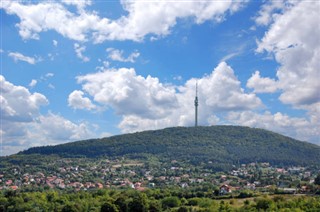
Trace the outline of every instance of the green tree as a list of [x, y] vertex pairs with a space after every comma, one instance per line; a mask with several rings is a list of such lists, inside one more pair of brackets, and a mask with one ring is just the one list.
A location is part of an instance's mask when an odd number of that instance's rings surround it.
[[256, 209], [260, 210], [260, 209], [264, 210], [271, 209], [272, 207], [273, 201], [270, 199], [265, 198], [261, 198], [257, 200], [256, 205]]
[[186, 206], [183, 206], [179, 207], [180, 208], [176, 211], [179, 212], [189, 212], [189, 210]]
[[101, 207], [100, 211], [103, 212], [118, 212], [118, 211], [117, 207], [113, 204], [109, 202], [105, 202]]
[[123, 196], [121, 196], [117, 198], [115, 202], [115, 203], [119, 209], [120, 212], [126, 212], [128, 208], [128, 206], [127, 199]]
[[158, 212], [162, 211], [161, 203], [157, 200], [152, 200], [154, 201], [150, 201], [149, 204], [149, 212]]
[[172, 197], [165, 197], [162, 201], [162, 205], [164, 209], [166, 209], [180, 206], [181, 203], [178, 197], [174, 196], [170, 196]]
[[148, 205], [147, 198], [146, 194], [142, 193], [138, 193], [137, 195], [133, 197], [133, 199], [128, 205], [129, 211], [136, 212], [144, 212], [148, 211]]
[[314, 184], [316, 185], [320, 185], [320, 172], [315, 179]]
[[64, 206], [61, 211], [64, 212], [78, 212], [79, 210], [75, 207], [76, 206], [72, 204], [68, 204]]

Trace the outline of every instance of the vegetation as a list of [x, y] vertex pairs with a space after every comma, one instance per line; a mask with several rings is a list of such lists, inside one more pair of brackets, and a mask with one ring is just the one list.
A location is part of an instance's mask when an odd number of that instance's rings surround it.
[[119, 191], [121, 190], [100, 190], [96, 191], [71, 193], [54, 191], [50, 190], [42, 192], [29, 192], [7, 191], [0, 193], [0, 211], [66, 211], [70, 212], [77, 211], [97, 211], [120, 212], [131, 211], [135, 212], [142, 211], [215, 211], [309, 211], [319, 211], [320, 207], [320, 197], [279, 195], [265, 196], [260, 196], [255, 198], [241, 199], [229, 199], [217, 200], [206, 197], [186, 197], [184, 191], [180, 190], [161, 190], [155, 189], [142, 192], [131, 190]]
[[207, 168], [225, 168], [237, 163], [268, 162], [273, 165], [307, 165], [318, 164], [320, 160], [320, 147], [309, 143], [295, 140], [266, 130], [235, 126], [214, 126], [210, 127], [179, 127], [121, 135], [107, 138], [86, 140], [54, 146], [37, 147], [18, 153], [23, 155], [34, 154], [42, 154], [46, 155], [55, 154], [64, 157], [87, 157], [91, 158], [102, 157], [125, 157], [133, 159], [146, 159], [151, 156], [156, 158], [161, 161], [166, 160], [178, 160], [197, 165], [211, 161]]
[[129, 134], [107, 138], [75, 142], [61, 145], [32, 148], [16, 155], [0, 158], [0, 211], [113, 211], [117, 212], [144, 211], [288, 211], [320, 211], [320, 175], [319, 171], [320, 147], [264, 130], [230, 126], [188, 128], [183, 127]]

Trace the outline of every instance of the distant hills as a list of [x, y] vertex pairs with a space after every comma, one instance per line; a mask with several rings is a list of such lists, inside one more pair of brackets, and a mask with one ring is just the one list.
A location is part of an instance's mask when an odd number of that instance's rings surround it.
[[239, 163], [262, 162], [268, 162], [274, 165], [319, 165], [320, 159], [320, 146], [309, 143], [296, 140], [276, 133], [261, 129], [237, 126], [211, 126], [209, 127], [177, 127], [151, 131], [147, 131], [121, 135], [106, 138], [85, 140], [53, 146], [35, 147], [19, 153], [19, 155], [35, 154], [48, 155], [54, 154], [63, 157], [88, 157], [93, 158], [106, 156], [111, 158], [124, 157], [135, 159], [147, 159], [151, 157], [156, 157], [159, 161], [174, 160], [183, 161], [194, 164], [205, 163], [214, 166], [218, 166], [222, 164], [229, 165]]

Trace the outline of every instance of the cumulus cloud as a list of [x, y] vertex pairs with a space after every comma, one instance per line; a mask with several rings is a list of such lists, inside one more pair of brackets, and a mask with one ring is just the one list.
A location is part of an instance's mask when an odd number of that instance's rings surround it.
[[75, 0], [77, 1], [73, 0], [62, 0], [63, 3], [67, 5], [73, 5], [77, 7], [79, 11], [80, 10], [81, 10], [87, 6], [92, 4], [92, 1], [90, 0]]
[[26, 149], [34, 146], [53, 145], [64, 143], [72, 141], [91, 138], [95, 136], [92, 130], [93, 127], [89, 124], [85, 122], [75, 123], [59, 115], [49, 112], [48, 114], [35, 117], [35, 120], [27, 123], [23, 122], [16, 122], [5, 120], [2, 121], [2, 135], [1, 140], [3, 149], [2, 150], [2, 154], [5, 155], [13, 154]]
[[74, 47], [75, 51], [78, 58], [80, 58], [83, 62], [87, 62], [90, 61], [90, 58], [87, 57], [83, 55], [83, 53], [86, 49], [86, 47], [84, 46], [80, 46], [80, 44], [76, 43], [75, 42]]
[[245, 93], [241, 86], [240, 82], [236, 77], [231, 67], [224, 62], [222, 62], [213, 70], [211, 74], [199, 79], [190, 79], [182, 86], [175, 86], [161, 83], [158, 78], [149, 76], [145, 77], [136, 74], [135, 70], [124, 68], [107, 70], [78, 77], [78, 83], [82, 83], [82, 90], [93, 98], [95, 102], [112, 108], [123, 118], [118, 127], [124, 132], [129, 132], [173, 126], [191, 126], [194, 122], [194, 115], [193, 104], [195, 93], [195, 88], [196, 82], [198, 82], [199, 98], [199, 104], [201, 108], [199, 115], [200, 124], [214, 124], [219, 118], [215, 116], [214, 112], [220, 112], [250, 110], [258, 108], [262, 106], [261, 100], [254, 93]]
[[279, 112], [272, 114], [268, 111], [262, 114], [257, 113], [252, 111], [243, 111], [241, 112], [229, 112], [226, 118], [231, 124], [235, 124], [267, 129], [276, 132], [298, 139], [312, 142], [320, 145], [319, 136], [320, 138], [320, 133], [318, 129], [320, 128], [320, 123], [318, 118], [318, 120], [294, 117], [291, 117], [285, 114]]
[[267, 2], [263, 5], [258, 13], [258, 14], [254, 19], [257, 25], [260, 25], [265, 26], [271, 23], [278, 15], [291, 6], [291, 3], [287, 1], [283, 0], [280, 0], [276, 1], [271, 1]]
[[92, 137], [94, 137], [89, 124], [83, 122], [81, 123], [75, 123], [68, 120], [61, 116], [50, 112], [46, 115], [42, 115], [40, 112], [41, 107], [46, 106], [49, 102], [43, 94], [37, 93], [32, 93], [25, 87], [12, 84], [0, 75], [1, 93], [0, 97], [1, 111], [1, 132], [0, 141], [2, 144], [1, 154], [6, 155], [15, 153], [21, 150], [26, 149], [32, 146], [36, 146], [54, 144]]
[[221, 62], [214, 70], [211, 75], [198, 80], [199, 84], [199, 88], [202, 89], [203, 94], [206, 100], [206, 104], [219, 110], [234, 110], [253, 109], [262, 106], [262, 103], [258, 97], [253, 93], [249, 94], [245, 93], [241, 86], [241, 82], [237, 78], [234, 73], [233, 69], [224, 62]]
[[277, 91], [278, 87], [277, 82], [273, 79], [266, 77], [264, 78], [260, 76], [260, 72], [258, 71], [257, 71], [253, 74], [252, 74], [251, 78], [248, 79], [247, 84], [246, 86], [249, 88], [253, 88], [255, 93], [273, 93]]
[[50, 144], [54, 144], [63, 143], [73, 140], [76, 140], [88, 138], [92, 137], [93, 135], [88, 126], [88, 124], [84, 123], [77, 124], [72, 122], [71, 121], [66, 119], [60, 115], [52, 114], [54, 113], [48, 113], [50, 114], [44, 116], [42, 115], [38, 117], [37, 121], [34, 125], [33, 127], [40, 135], [45, 136], [45, 138], [49, 140]]
[[57, 31], [60, 34], [71, 39], [84, 41], [86, 38], [86, 31], [90, 28], [89, 26], [95, 24], [97, 20], [97, 16], [92, 14], [85, 14], [77, 16], [69, 11], [61, 4], [57, 2], [44, 2], [36, 4], [24, 4], [20, 2], [16, 1], [3, 1], [1, 7], [9, 14], [17, 15], [21, 21], [17, 25], [19, 32], [20, 36], [24, 39], [39, 39], [39, 33], [44, 31], [53, 30]]
[[108, 58], [115, 61], [125, 62], [129, 62], [134, 63], [136, 59], [140, 56], [140, 53], [137, 51], [132, 52], [126, 59], [123, 55], [123, 50], [120, 50], [112, 48], [107, 48], [106, 50], [108, 53]]
[[49, 102], [45, 96], [39, 93], [30, 93], [28, 89], [24, 87], [14, 85], [6, 80], [2, 75], [0, 75], [1, 91], [1, 119], [10, 120], [18, 122], [28, 122], [32, 121], [34, 116], [37, 116], [39, 112], [39, 108], [48, 104]]
[[11, 52], [7, 55], [12, 58], [13, 58], [15, 62], [19, 61], [23, 61], [26, 62], [30, 64], [34, 64], [38, 61], [36, 59], [32, 57], [26, 56], [18, 52]]
[[[55, 30], [60, 34], [71, 39], [79, 41], [87, 41], [88, 37], [96, 42], [102, 42], [106, 40], [130, 40], [139, 41], [143, 40], [146, 35], [164, 36], [169, 34], [171, 29], [176, 23], [178, 19], [189, 18], [196, 24], [200, 24], [208, 20], [213, 20], [217, 22], [223, 21], [227, 13], [231, 14], [240, 9], [246, 3], [239, 1], [209, 1], [211, 0], [200, 1], [134, 1], [125, 0], [120, 2], [127, 14], [115, 20], [101, 17], [94, 11], [87, 11], [86, 6], [91, 4], [91, 1], [63, 1], [63, 3], [55, 2], [42, 2], [35, 4], [29, 4], [16, 1], [5, 1], [0, 5], [8, 14], [17, 15], [20, 19], [20, 23], [17, 24], [20, 36], [24, 39], [39, 39], [39, 33], [50, 30]], [[76, 13], [69, 11], [66, 6], [75, 5], [78, 9]]]
[[134, 114], [151, 118], [158, 118], [164, 116], [166, 111], [163, 109], [173, 108], [176, 102], [175, 95], [175, 91], [173, 87], [163, 85], [158, 79], [150, 76], [145, 78], [136, 74], [135, 69], [122, 68], [118, 70], [114, 69], [78, 77], [78, 82], [83, 84], [83, 90], [87, 93], [92, 96], [95, 101], [101, 104], [114, 108], [118, 114], [123, 115], [130, 114]]
[[82, 109], [91, 110], [96, 108], [97, 107], [93, 104], [92, 103], [90, 99], [86, 97], [83, 97], [84, 93], [82, 91], [76, 90], [69, 95], [68, 100], [68, 105], [73, 108], [76, 109]]
[[296, 107], [313, 104], [319, 102], [320, 96], [320, 82], [319, 84], [320, 73], [319, 69], [320, 65], [320, 40], [317, 38], [320, 37], [320, 25], [319, 18], [320, 2], [296, 1], [286, 10], [281, 14], [276, 15], [273, 19], [274, 20], [270, 27], [258, 44], [257, 52], [261, 53], [265, 51], [270, 54], [274, 54], [276, 61], [281, 65], [277, 71], [277, 82], [278, 86], [282, 91], [280, 99], [283, 103], [290, 104]]

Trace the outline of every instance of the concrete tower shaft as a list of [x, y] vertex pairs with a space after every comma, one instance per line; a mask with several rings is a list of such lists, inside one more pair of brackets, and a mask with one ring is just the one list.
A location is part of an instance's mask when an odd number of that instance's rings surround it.
[[196, 94], [194, 102], [195, 110], [195, 127], [199, 126], [198, 125], [198, 99], [197, 92], [198, 94], [197, 86], [197, 82], [196, 84]]

